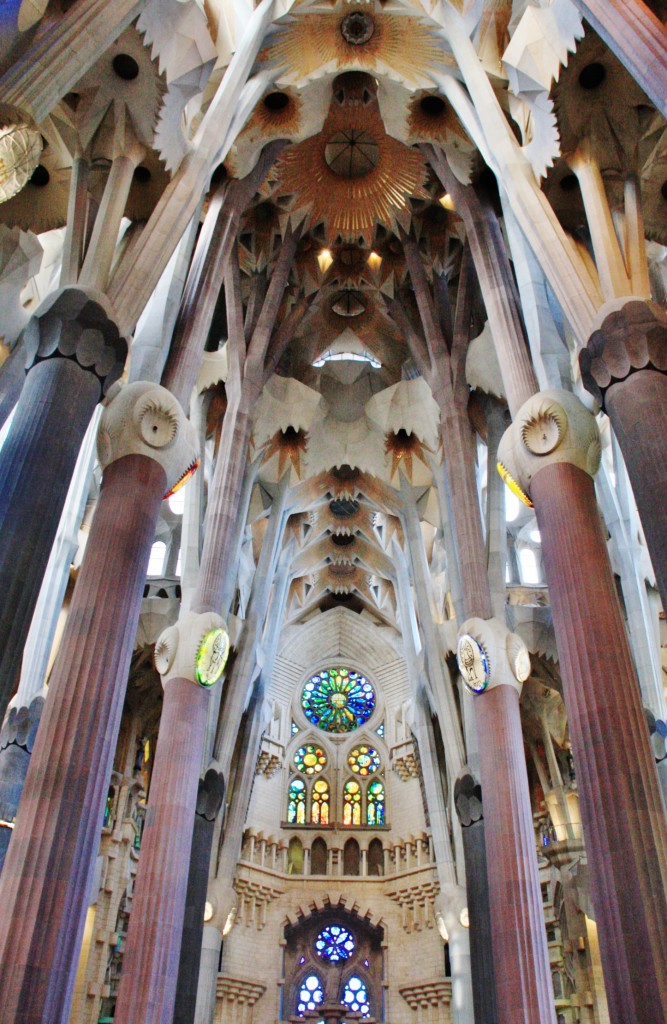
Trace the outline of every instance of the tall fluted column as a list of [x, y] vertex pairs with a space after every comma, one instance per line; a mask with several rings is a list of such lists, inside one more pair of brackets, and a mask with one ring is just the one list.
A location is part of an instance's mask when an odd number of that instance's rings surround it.
[[[493, 928], [493, 951], [498, 1021], [503, 1024], [555, 1022], [555, 1016], [530, 803], [525, 798], [528, 782], [519, 708], [520, 687], [531, 672], [530, 657], [523, 641], [498, 620], [470, 618], [461, 626], [456, 656], [462, 676], [469, 691], [475, 695], [475, 710], [480, 741], [479, 752], [488, 827], [484, 828], [490, 911]], [[497, 923], [502, 920], [503, 928], [499, 929]]]
[[470, 929], [470, 957], [477, 965], [477, 969], [473, 974], [473, 997], [475, 1021], [484, 1024], [496, 1024], [498, 1016], [493, 948], [493, 930], [490, 912], [487, 867], [485, 851], [485, 832], [481, 788], [472, 775], [467, 771], [457, 779], [454, 789], [454, 802], [462, 828], [466, 875], [469, 922], [475, 922], [475, 927]]
[[[659, 588], [663, 605], [667, 608], [667, 469], [665, 462], [665, 439], [667, 435], [667, 316], [656, 304], [635, 300], [626, 300], [622, 303], [611, 303], [602, 310], [600, 327], [592, 335], [580, 355], [583, 384], [599, 401], [608, 415], [624, 456]], [[613, 309], [605, 317], [605, 308]]]
[[150, 802], [142, 838], [142, 849], [135, 887], [135, 894], [124, 953], [123, 971], [114, 1018], [121, 1024], [162, 1024], [173, 1019], [188, 878], [187, 863], [192, 844], [194, 815], [210, 694], [208, 687], [218, 681], [224, 669], [229, 643], [221, 618], [213, 613], [188, 613], [159, 637], [155, 653], [156, 666], [163, 676], [164, 701], [151, 783]]
[[97, 449], [104, 472], [102, 488], [49, 691], [0, 885], [0, 982], [3, 1024], [67, 1024], [102, 819], [140, 609], [144, 580], [161, 500], [166, 492], [188, 468], [195, 454], [192, 432], [175, 400], [163, 388], [139, 383], [123, 389], [104, 412]]
[[4, 597], [0, 609], [0, 718], [3, 718], [17, 678], [25, 641], [79, 451], [97, 401], [122, 372], [127, 348], [110, 316], [102, 294], [73, 288], [56, 292], [41, 306], [25, 330], [26, 353], [32, 363], [0, 459], [0, 591]]
[[535, 395], [519, 410], [499, 449], [499, 460], [517, 484], [535, 503], [548, 582], [572, 745], [577, 771], [581, 809], [610, 1015], [614, 1024], [664, 1024], [667, 1020], [667, 934], [663, 926], [667, 915], [667, 821], [641, 704], [640, 693], [595, 500], [591, 476], [599, 465], [600, 445], [595, 419], [571, 393], [554, 390]]

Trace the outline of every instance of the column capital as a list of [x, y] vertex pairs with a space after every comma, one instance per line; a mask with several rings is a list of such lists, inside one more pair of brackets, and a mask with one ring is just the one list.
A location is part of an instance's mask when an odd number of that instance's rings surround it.
[[154, 657], [155, 665], [162, 678], [163, 688], [170, 680], [185, 679], [207, 688], [215, 684], [220, 678], [224, 669], [229, 651], [229, 638], [226, 625], [221, 617], [213, 612], [184, 612], [176, 624], [166, 629], [157, 640]]
[[464, 829], [483, 819], [483, 812], [482, 791], [480, 782], [473, 774], [471, 770], [466, 766], [456, 779], [454, 787], [454, 805], [461, 825]]
[[667, 373], [667, 314], [657, 303], [633, 298], [624, 297], [605, 304], [600, 311], [595, 329], [579, 355], [579, 362], [584, 386], [597, 400], [603, 408], [607, 390], [636, 372], [643, 370], [653, 370], [663, 373]]
[[38, 308], [25, 328], [26, 367], [29, 369], [37, 363], [52, 358], [68, 358], [96, 376], [100, 382], [101, 394], [105, 394], [122, 375], [127, 355], [127, 341], [120, 334], [109, 303], [104, 294], [96, 290], [77, 287], [67, 287], [53, 292]]
[[138, 382], [117, 388], [102, 416], [97, 441], [98, 457], [103, 470], [113, 462], [128, 455], [144, 455], [159, 463], [164, 470], [167, 478], [167, 496], [185, 482], [199, 466], [199, 452], [196, 434], [175, 397], [162, 386], [146, 382]]
[[456, 654], [460, 673], [467, 688], [475, 696], [499, 686], [510, 685], [520, 695], [523, 683], [528, 677], [531, 670], [530, 656], [525, 643], [518, 634], [510, 632], [504, 624], [496, 619], [468, 618], [460, 628]]
[[601, 452], [600, 436], [595, 418], [574, 394], [560, 389], [548, 389], [533, 395], [517, 412], [512, 423], [503, 436], [498, 447], [498, 470], [503, 478], [525, 504], [531, 505], [530, 488], [534, 476], [545, 466], [561, 463], [571, 463], [593, 477], [599, 467]]

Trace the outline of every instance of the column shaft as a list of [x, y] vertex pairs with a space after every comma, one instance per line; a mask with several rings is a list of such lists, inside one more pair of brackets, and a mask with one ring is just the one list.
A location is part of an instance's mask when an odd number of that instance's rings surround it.
[[0, 609], [0, 721], [4, 715], [18, 676], [25, 642], [81, 444], [100, 394], [100, 383], [95, 374], [83, 369], [73, 360], [57, 357], [40, 361], [29, 371], [7, 439], [0, 455], [0, 591], [4, 597]]
[[3, 1024], [67, 1024], [78, 955], [93, 876], [104, 804], [117, 738], [148, 560], [160, 503], [166, 487], [165, 471], [154, 460], [141, 455], [129, 455], [107, 466], [86, 553], [74, 593], [61, 648], [52, 673], [50, 687], [0, 885], [0, 988], [3, 994]]
[[563, 463], [546, 466], [535, 474], [530, 485], [541, 536], [573, 751], [577, 768], [581, 811], [591, 876], [591, 890], [598, 926], [610, 1015], [614, 1024], [664, 1024], [667, 1020], [667, 934], [663, 925], [667, 917], [667, 822], [641, 704], [640, 695], [590, 477], [577, 467]]
[[623, 381], [612, 384], [605, 394], [605, 406], [623, 453], [646, 539], [663, 605], [667, 609], [667, 472], [665, 468], [665, 439], [667, 435], [667, 375], [654, 370], [644, 370], [632, 374]]
[[194, 1018], [196, 1004], [204, 925], [204, 915], [210, 863], [215, 826], [215, 822], [195, 813], [186, 900], [174, 1014], [174, 1024], [189, 1024]]
[[143, 834], [141, 855], [135, 887], [135, 895], [124, 954], [123, 973], [115, 1013], [117, 1024], [162, 1024], [173, 1017], [188, 876], [188, 867], [194, 824], [194, 813], [210, 692], [187, 679], [171, 679], [166, 683], [159, 736], [152, 775], [150, 801]]
[[517, 691], [507, 684], [493, 688], [475, 699], [484, 803], [486, 856], [493, 937], [493, 951], [499, 1024], [547, 1024], [555, 1021], [555, 1016], [533, 826], [528, 793], [528, 782]]
[[472, 972], [474, 1016], [476, 1024], [495, 1024], [498, 1020], [494, 958], [493, 931], [489, 909], [489, 895], [487, 867], [485, 849], [485, 834], [484, 819], [480, 820], [462, 828], [466, 875], [469, 919], [471, 925], [469, 933], [471, 962], [477, 966]]

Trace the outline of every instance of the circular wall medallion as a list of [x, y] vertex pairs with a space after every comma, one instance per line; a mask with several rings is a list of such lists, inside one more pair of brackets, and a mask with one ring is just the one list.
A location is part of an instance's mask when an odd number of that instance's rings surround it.
[[201, 642], [197, 651], [195, 662], [196, 677], [199, 684], [206, 687], [212, 686], [220, 679], [226, 664], [230, 647], [228, 634], [223, 627], [216, 627], [206, 634]]
[[375, 25], [373, 17], [368, 11], [357, 11], [349, 12], [341, 21], [340, 28], [341, 33], [346, 42], [351, 45], [358, 46], [365, 44], [372, 38], [375, 30]]
[[476, 694], [482, 693], [488, 686], [490, 673], [487, 656], [483, 648], [476, 639], [469, 634], [464, 634], [459, 637], [457, 648], [457, 661], [464, 683], [471, 693]]

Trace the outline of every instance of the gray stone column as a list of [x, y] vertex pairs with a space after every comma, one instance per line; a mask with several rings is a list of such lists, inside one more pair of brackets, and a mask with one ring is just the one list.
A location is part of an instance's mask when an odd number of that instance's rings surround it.
[[0, 719], [4, 716], [19, 670], [23, 649], [80, 447], [96, 404], [122, 372], [127, 350], [125, 341], [119, 335], [104, 297], [99, 293], [72, 288], [56, 292], [40, 307], [25, 330], [24, 341], [30, 367], [8, 436], [0, 454], [0, 592], [4, 596], [0, 609]]

